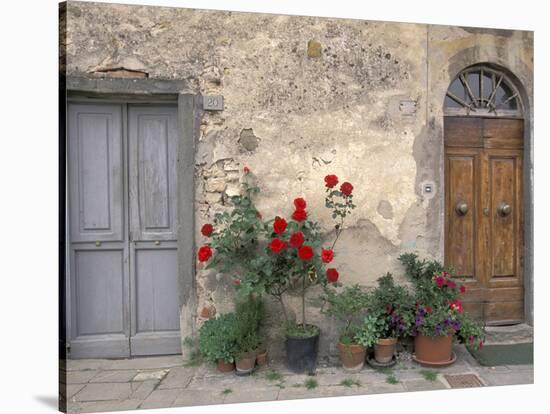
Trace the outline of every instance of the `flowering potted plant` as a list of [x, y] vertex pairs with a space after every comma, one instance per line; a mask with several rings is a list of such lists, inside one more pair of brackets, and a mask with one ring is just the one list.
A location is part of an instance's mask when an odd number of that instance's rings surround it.
[[396, 352], [396, 347], [398, 338], [404, 335], [412, 324], [411, 307], [413, 299], [407, 288], [395, 284], [392, 273], [388, 273], [377, 280], [378, 285], [371, 293], [367, 309], [370, 316], [365, 326], [367, 330], [374, 328], [374, 332], [370, 333], [374, 336], [374, 356], [377, 363], [382, 364], [387, 364], [391, 362]]
[[360, 286], [356, 284], [351, 286], [345, 286], [340, 292], [336, 288], [326, 287], [322, 298], [328, 306], [323, 312], [340, 320], [343, 325], [340, 332], [339, 340], [337, 347], [344, 370], [350, 372], [357, 372], [361, 370], [364, 364], [366, 353], [366, 346], [357, 341], [356, 336], [359, 328], [357, 322], [362, 319], [368, 304], [369, 294]]
[[437, 261], [419, 261], [415, 254], [403, 254], [398, 258], [406, 266], [406, 273], [413, 284], [415, 291], [414, 323], [410, 331], [411, 335], [415, 337], [415, 353], [414, 358], [418, 363], [428, 366], [443, 366], [451, 364], [455, 361], [456, 357], [452, 351], [452, 344], [455, 337], [469, 348], [477, 349], [483, 346], [484, 338], [484, 332], [482, 326], [467, 315], [464, 311], [460, 295], [465, 293], [466, 289], [465, 285], [458, 285], [451, 277], [450, 273]]
[[[218, 266], [222, 272], [232, 271], [235, 275], [233, 282], [240, 296], [270, 294], [281, 304], [281, 308], [286, 324], [287, 346], [287, 359], [289, 368], [295, 372], [314, 371], [316, 367], [318, 342], [320, 331], [318, 327], [307, 323], [305, 308], [306, 289], [316, 284], [336, 283], [340, 275], [335, 268], [326, 266], [334, 259], [334, 247], [343, 229], [344, 219], [354, 208], [351, 183], [345, 181], [337, 190], [338, 178], [334, 175], [325, 176], [326, 195], [325, 205], [332, 210], [332, 217], [337, 220], [335, 239], [331, 246], [326, 248], [322, 246], [320, 224], [309, 219], [306, 200], [300, 197], [294, 200], [294, 211], [288, 220], [278, 216], [271, 220], [263, 222], [252, 200], [252, 195], [259, 192], [258, 188], [250, 185], [245, 178], [251, 174], [249, 169], [245, 169], [244, 194], [232, 197], [232, 201], [235, 207], [232, 213], [221, 213], [216, 215], [215, 225], [219, 225], [219, 229], [208, 228], [204, 235], [212, 238], [210, 243], [203, 245], [197, 253], [199, 261], [204, 262], [211, 260], [207, 267]], [[301, 296], [301, 319], [299, 323], [289, 318], [283, 298], [288, 290], [298, 290]]]

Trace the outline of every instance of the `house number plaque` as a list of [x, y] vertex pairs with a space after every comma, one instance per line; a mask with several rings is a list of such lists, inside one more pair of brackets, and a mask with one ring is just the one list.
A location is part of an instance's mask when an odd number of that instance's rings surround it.
[[203, 108], [204, 110], [215, 111], [222, 111], [224, 108], [224, 100], [222, 95], [206, 95], [208, 96], [203, 96]]

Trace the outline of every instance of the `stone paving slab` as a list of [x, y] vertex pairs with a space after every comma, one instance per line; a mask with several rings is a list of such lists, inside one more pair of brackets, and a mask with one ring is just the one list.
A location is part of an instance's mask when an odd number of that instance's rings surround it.
[[95, 370], [83, 370], [81, 371], [76, 371], [66, 375], [66, 380], [67, 384], [86, 384], [101, 371]]
[[130, 383], [96, 383], [94, 384], [88, 384], [73, 397], [77, 401], [98, 401], [119, 400], [123, 400], [128, 398], [132, 392], [132, 388]]
[[78, 406], [73, 407], [73, 411], [69, 411], [70, 414], [85, 413], [104, 412], [134, 410], [138, 408], [141, 403], [141, 400], [126, 400], [120, 401], [116, 400], [114, 401], [88, 402], [83, 402], [78, 404]]
[[229, 403], [259, 402], [262, 401], [272, 401], [277, 400], [280, 391], [277, 387], [273, 387], [270, 389], [263, 389], [259, 390], [247, 388], [243, 389], [239, 388], [233, 390], [229, 393], [225, 395], [224, 404]]
[[172, 405], [173, 407], [182, 406], [196, 406], [205, 405], [222, 404], [225, 398], [225, 396], [220, 389], [215, 390], [202, 389], [204, 390], [190, 389], [183, 389], [180, 393], [175, 400]]
[[133, 382], [132, 387], [133, 391], [129, 398], [130, 399], [134, 399], [144, 401], [151, 393], [151, 392], [157, 388], [159, 381], [157, 380], [148, 380], [141, 382]]
[[407, 391], [421, 391], [436, 390], [446, 389], [450, 388], [439, 380], [432, 381], [422, 380], [409, 380], [407, 381], [403, 381], [403, 385]]
[[100, 372], [92, 378], [89, 382], [92, 383], [123, 383], [130, 382], [138, 374], [138, 370], [124, 370], [120, 371], [104, 371]]
[[170, 389], [158, 390], [159, 389], [152, 391], [149, 395], [143, 402], [140, 406], [140, 408], [163, 408], [171, 406], [182, 391], [182, 389]]

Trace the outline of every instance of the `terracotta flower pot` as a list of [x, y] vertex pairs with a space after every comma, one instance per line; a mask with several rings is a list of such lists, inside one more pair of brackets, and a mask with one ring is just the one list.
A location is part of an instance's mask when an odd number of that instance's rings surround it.
[[267, 364], [267, 349], [264, 347], [262, 347], [258, 349], [256, 356], [256, 364], [259, 366], [263, 366]]
[[219, 359], [217, 363], [217, 369], [221, 372], [227, 373], [228, 372], [232, 372], [235, 368], [235, 364], [233, 363], [228, 363], [223, 360], [224, 359]]
[[356, 344], [346, 345], [339, 342], [337, 345], [344, 370], [350, 372], [359, 372], [363, 368], [365, 360], [366, 353], [366, 349], [364, 346]]
[[391, 362], [396, 351], [397, 338], [380, 338], [374, 346], [374, 350], [375, 358], [376, 362], [384, 364]]
[[240, 355], [240, 356], [236, 361], [236, 366], [237, 374], [243, 375], [248, 374], [252, 372], [255, 366], [256, 358], [256, 352], [248, 352]]
[[452, 347], [454, 334], [450, 334], [446, 336], [426, 336], [419, 334], [415, 338], [415, 360], [422, 364], [444, 365], [450, 363], [453, 359]]

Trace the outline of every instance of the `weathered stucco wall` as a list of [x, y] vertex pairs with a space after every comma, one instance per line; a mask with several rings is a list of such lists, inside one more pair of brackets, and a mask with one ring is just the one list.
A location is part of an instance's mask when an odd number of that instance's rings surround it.
[[[459, 69], [480, 61], [493, 61], [507, 67], [523, 81], [531, 95], [532, 33], [367, 21], [104, 4], [69, 2], [67, 9], [66, 63], [68, 76], [113, 76], [108, 69], [125, 68], [114, 76], [140, 76], [146, 73], [149, 78], [188, 80], [192, 93], [224, 95], [226, 108], [221, 112], [205, 112], [202, 118], [195, 160], [196, 185], [195, 196], [197, 233], [203, 223], [211, 221], [215, 212], [223, 210], [226, 198], [237, 191], [240, 171], [246, 164], [254, 173], [263, 191], [256, 202], [264, 217], [291, 215], [293, 197], [304, 196], [308, 202], [310, 215], [319, 220], [325, 229], [333, 228], [329, 213], [324, 206], [323, 176], [333, 173], [352, 182], [357, 206], [337, 247], [335, 262], [344, 283], [371, 284], [387, 270], [402, 275], [396, 259], [401, 252], [416, 251], [422, 256], [443, 257], [443, 176], [442, 103], [446, 88]], [[228, 278], [199, 268], [197, 276], [197, 315], [230, 310], [232, 291]], [[320, 315], [312, 290], [310, 320], [320, 323], [326, 333], [320, 348], [326, 353], [335, 331], [332, 323]], [[435, 185], [432, 194], [422, 194], [424, 183]], [[459, 55], [469, 49], [467, 56]]]

